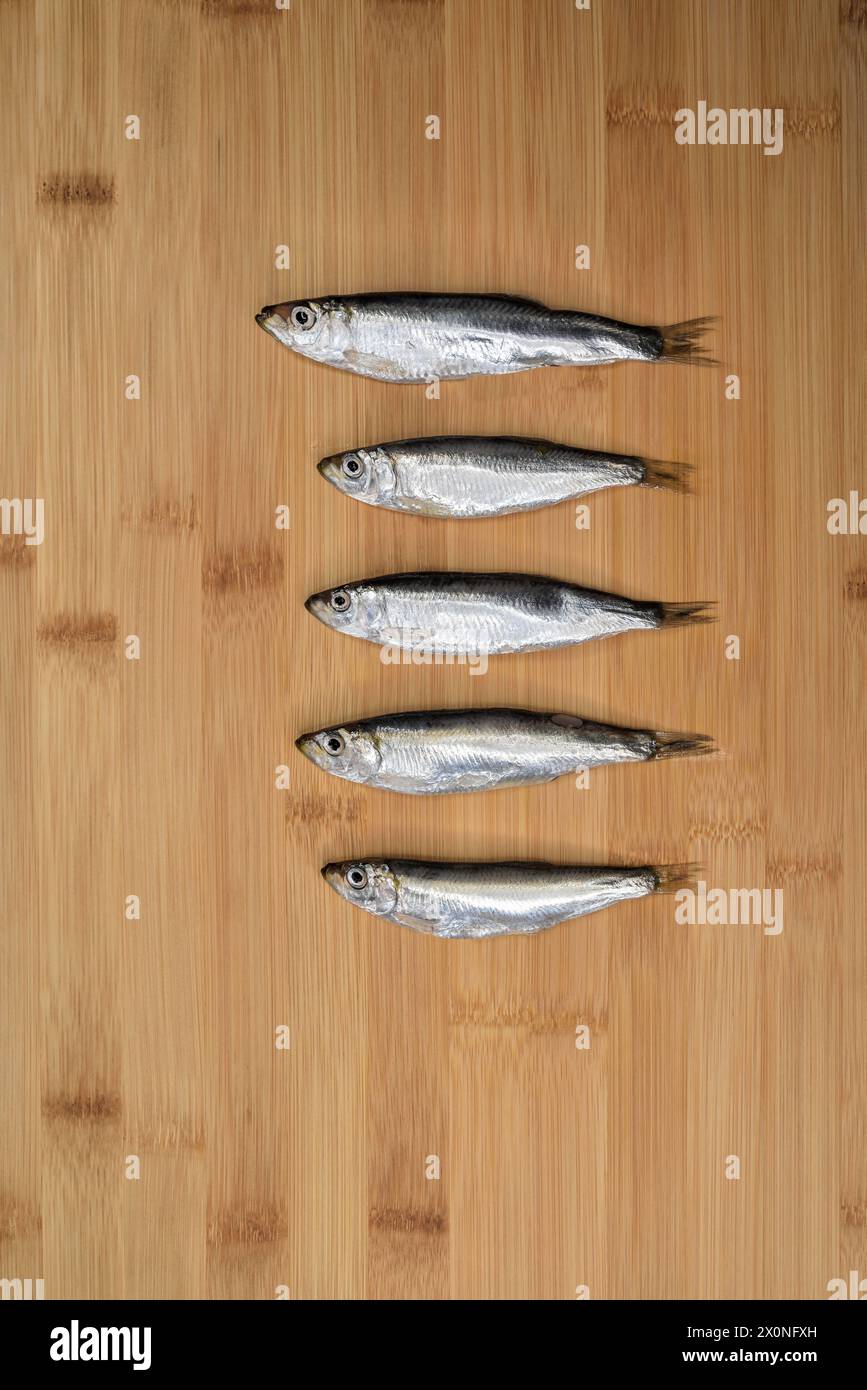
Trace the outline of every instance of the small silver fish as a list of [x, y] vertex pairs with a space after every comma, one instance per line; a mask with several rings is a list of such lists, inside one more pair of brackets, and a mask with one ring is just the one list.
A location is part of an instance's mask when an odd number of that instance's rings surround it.
[[544, 783], [564, 775], [606, 764], [668, 759], [716, 752], [716, 745], [710, 737], [608, 726], [566, 714], [548, 714], [525, 710], [496, 708], [398, 713], [361, 720], [302, 735], [295, 744], [318, 767], [348, 781], [414, 795], [469, 792]]
[[467, 436], [401, 440], [358, 448], [323, 458], [317, 466], [323, 477], [345, 494], [367, 504], [418, 515], [453, 518], [491, 517], [540, 508], [607, 488], [633, 485], [684, 492], [689, 490], [689, 466], [633, 456], [579, 449], [539, 439]]
[[710, 319], [696, 319], [664, 327], [643, 327], [569, 310], [553, 310], [535, 301], [495, 294], [473, 295], [402, 292], [365, 294], [294, 301], [264, 307], [256, 316], [257, 323], [284, 345], [313, 360], [381, 381], [407, 383], [507, 373], [546, 366], [591, 365], [625, 360], [709, 362], [701, 341]]
[[437, 653], [451, 657], [469, 653], [495, 654], [556, 648], [631, 630], [664, 628], [713, 621], [710, 605], [639, 601], [535, 575], [488, 573], [430, 572], [389, 575], [346, 583], [310, 596], [304, 605], [322, 623], [337, 630], [397, 650], [406, 650], [424, 657]]
[[387, 861], [366, 859], [327, 864], [321, 871], [328, 884], [343, 898], [373, 915], [426, 934], [443, 938], [476, 939], [515, 934], [531, 934], [626, 900], [679, 891], [694, 881], [698, 866], [686, 865], [649, 866], [636, 868], [559, 866], [543, 863], [446, 863], [393, 859]]

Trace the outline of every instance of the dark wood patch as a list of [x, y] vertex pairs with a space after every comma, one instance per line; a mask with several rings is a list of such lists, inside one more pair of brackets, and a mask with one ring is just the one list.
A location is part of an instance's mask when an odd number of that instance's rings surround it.
[[745, 816], [741, 818], [732, 819], [720, 818], [714, 821], [699, 822], [690, 826], [689, 839], [700, 839], [715, 844], [729, 844], [762, 839], [767, 829], [763, 821], [753, 817]]
[[39, 624], [38, 636], [41, 641], [52, 647], [71, 648], [108, 646], [116, 641], [118, 634], [118, 619], [114, 614], [108, 613], [89, 615], [62, 613], [45, 619]]
[[548, 1036], [559, 1035], [574, 1036], [577, 1024], [588, 1026], [594, 1035], [603, 1032], [607, 1025], [607, 1019], [576, 1007], [571, 1009], [539, 1009], [516, 1001], [512, 1003], [491, 1003], [482, 999], [457, 1001], [449, 1010], [449, 1024], [456, 1027], [478, 1029], [523, 1030], [531, 1034]]
[[350, 824], [357, 822], [362, 818], [362, 809], [359, 799], [340, 796], [295, 795], [291, 793], [283, 793], [287, 799], [285, 818], [288, 825], [294, 828], [300, 827], [315, 828], [323, 825]]
[[839, 876], [842, 868], [842, 861], [839, 855], [823, 852], [816, 852], [791, 858], [777, 857], [768, 859], [766, 867], [766, 882], [769, 887], [776, 888], [790, 882], [823, 882], [835, 879]]
[[243, 549], [222, 550], [212, 553], [203, 564], [203, 587], [207, 592], [215, 594], [238, 594], [276, 587], [282, 580], [284, 565], [282, 553], [268, 545]]
[[39, 203], [56, 207], [104, 208], [113, 205], [117, 199], [114, 178], [90, 173], [73, 174], [52, 174], [42, 179], [38, 186], [37, 199]]
[[864, 1198], [848, 1199], [842, 1199], [840, 1207], [840, 1213], [843, 1224], [850, 1227], [867, 1227], [867, 1202]]
[[844, 590], [846, 598], [854, 600], [864, 600], [867, 596], [867, 567], [860, 567], [846, 573]]
[[609, 93], [606, 103], [606, 122], [613, 127], [636, 128], [648, 128], [669, 126], [674, 129], [677, 111], [684, 107], [685, 101], [670, 97], [648, 96], [642, 100], [637, 94], [631, 94], [621, 90], [616, 90]]
[[0, 569], [27, 569], [36, 561], [36, 553], [40, 547], [26, 544], [24, 535], [16, 536], [0, 536]]
[[208, 1244], [219, 1246], [236, 1244], [249, 1245], [267, 1244], [287, 1238], [288, 1233], [288, 1220], [285, 1210], [276, 1207], [260, 1209], [235, 1208], [221, 1211], [208, 1223]]
[[125, 524], [134, 529], [139, 528], [151, 529], [161, 532], [177, 532], [192, 531], [197, 528], [199, 519], [196, 498], [191, 495], [185, 499], [171, 498], [155, 498], [137, 510], [129, 508], [125, 509], [122, 518]]
[[45, 1097], [42, 1104], [42, 1113], [46, 1119], [76, 1123], [102, 1123], [118, 1119], [121, 1114], [121, 1100], [117, 1094], [97, 1091], [90, 1092], [81, 1091], [71, 1094], [58, 1093]]
[[842, 0], [840, 11], [840, 18], [841, 24], [859, 28], [867, 27], [867, 0]]
[[407, 1207], [375, 1207], [369, 1211], [369, 1230], [401, 1234], [415, 1234], [442, 1235], [448, 1232], [448, 1218], [444, 1212]]
[[18, 1201], [0, 1192], [0, 1243], [37, 1235], [42, 1231], [42, 1219], [39, 1211], [31, 1205]]
[[200, 0], [200, 12], [204, 18], [221, 19], [246, 19], [263, 20], [278, 17], [288, 18], [300, 0], [290, 0], [290, 10], [278, 9], [273, 0]]

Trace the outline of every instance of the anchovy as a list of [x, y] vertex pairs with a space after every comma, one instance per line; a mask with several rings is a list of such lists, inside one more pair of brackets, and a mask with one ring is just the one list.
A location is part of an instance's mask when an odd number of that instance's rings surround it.
[[492, 573], [430, 572], [389, 575], [346, 583], [310, 596], [304, 605], [319, 620], [332, 628], [391, 648], [425, 655], [495, 654], [556, 648], [635, 629], [656, 629], [713, 621], [712, 605], [640, 601], [540, 576]]
[[467, 436], [401, 440], [355, 449], [323, 458], [318, 465], [321, 475], [345, 494], [367, 504], [418, 515], [453, 518], [489, 517], [536, 509], [612, 487], [634, 486], [688, 492], [689, 466], [635, 456], [585, 450], [538, 439]]
[[426, 934], [444, 938], [480, 939], [513, 934], [532, 934], [620, 902], [659, 893], [674, 893], [694, 882], [697, 865], [648, 866], [637, 868], [559, 866], [545, 863], [445, 863], [395, 859], [385, 861], [364, 859], [327, 864], [321, 871], [324, 878], [340, 896], [371, 914]]
[[467, 792], [538, 784], [604, 764], [661, 760], [716, 752], [716, 745], [710, 737], [611, 726], [564, 714], [548, 714], [525, 710], [495, 708], [489, 709], [441, 710], [383, 715], [304, 734], [296, 740], [296, 746], [320, 768], [346, 780], [383, 789], [417, 795]]
[[547, 366], [590, 365], [626, 360], [708, 362], [701, 339], [712, 319], [695, 319], [663, 327], [643, 327], [573, 310], [551, 309], [535, 301], [494, 294], [483, 295], [400, 292], [351, 295], [293, 301], [264, 307], [255, 317], [260, 326], [286, 346], [307, 358], [381, 381], [404, 383], [507, 373]]

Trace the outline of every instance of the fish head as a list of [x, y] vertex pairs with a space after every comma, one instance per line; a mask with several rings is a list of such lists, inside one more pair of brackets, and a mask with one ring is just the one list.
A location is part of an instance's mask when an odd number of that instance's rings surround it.
[[367, 582], [349, 583], [311, 595], [305, 602], [306, 609], [322, 623], [336, 630], [360, 637], [375, 638], [380, 626], [380, 598], [375, 588]]
[[398, 901], [399, 883], [396, 876], [385, 861], [356, 861], [327, 864], [321, 871], [326, 881], [344, 899], [378, 917], [387, 917], [395, 910]]
[[382, 445], [370, 449], [362, 448], [322, 458], [317, 467], [322, 476], [339, 490], [347, 495], [372, 504], [385, 502], [394, 494], [396, 480], [396, 473], [388, 452]]
[[333, 362], [341, 360], [347, 341], [348, 312], [339, 301], [331, 299], [307, 299], [266, 306], [256, 314], [256, 323], [284, 345], [303, 355], [322, 362]]
[[302, 735], [296, 741], [296, 745], [302, 753], [321, 769], [350, 781], [365, 784], [379, 769], [382, 759], [375, 737], [369, 730], [358, 726], [340, 726]]

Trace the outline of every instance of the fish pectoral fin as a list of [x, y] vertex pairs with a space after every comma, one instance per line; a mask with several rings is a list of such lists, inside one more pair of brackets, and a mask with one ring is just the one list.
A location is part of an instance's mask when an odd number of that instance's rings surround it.
[[514, 928], [504, 926], [503, 922], [477, 917], [454, 918], [445, 923], [436, 927], [433, 935], [446, 939], [482, 939], [509, 934]]
[[396, 912], [390, 915], [390, 920], [397, 924], [426, 935], [439, 935], [438, 923], [432, 919], [421, 918], [405, 912]]
[[395, 510], [410, 510], [419, 515], [442, 518], [450, 518], [453, 514], [450, 506], [427, 498], [421, 499], [408, 508], [405, 504], [404, 499], [401, 497], [392, 504]]
[[458, 789], [462, 792], [472, 792], [486, 790], [492, 785], [490, 775], [487, 771], [481, 770], [477, 772], [466, 772], [461, 774], [460, 779], [460, 784]]
[[343, 354], [344, 361], [351, 367], [369, 374], [376, 373], [396, 379], [402, 380], [402, 369], [398, 363], [369, 353], [362, 353], [354, 349], [347, 349]]

